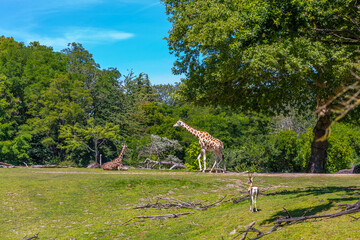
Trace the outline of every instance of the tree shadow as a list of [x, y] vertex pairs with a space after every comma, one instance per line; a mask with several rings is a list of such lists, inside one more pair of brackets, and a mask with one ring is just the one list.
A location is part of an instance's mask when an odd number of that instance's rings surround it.
[[[350, 186], [346, 187], [316, 187], [300, 188], [293, 190], [284, 190], [279, 192], [275, 192], [266, 194], [267, 196], [292, 195], [296, 198], [313, 195], [311, 196], [321, 196], [330, 193], [342, 193], [340, 197], [334, 198], [327, 198], [325, 197], [319, 201], [327, 201], [326, 204], [304, 208], [299, 208], [290, 210], [286, 209], [280, 210], [274, 214], [268, 219], [265, 220], [260, 223], [261, 225], [266, 224], [273, 222], [279, 218], [289, 216], [294, 217], [298, 217], [311, 215], [315, 215], [328, 210], [335, 206], [335, 203], [340, 202], [349, 202], [359, 200], [359, 192], [360, 188], [355, 186]], [[283, 207], [286, 208], [286, 206]]]
[[[291, 210], [287, 210], [287, 211], [291, 217], [299, 217], [307, 215], [313, 215], [317, 213], [325, 211], [330, 209], [335, 205], [331, 202], [328, 203], [312, 207], [304, 208], [300, 208]], [[289, 215], [284, 211], [286, 210], [280, 210], [274, 214], [268, 219], [266, 219], [260, 223], [260, 225], [267, 224], [273, 222], [279, 218], [286, 217]]]
[[270, 196], [273, 195], [294, 195], [294, 199], [295, 198], [312, 195], [317, 196], [329, 193], [333, 193], [345, 191], [346, 196], [347, 195], [351, 195], [356, 193], [355, 192], [360, 190], [360, 188], [355, 186], [350, 186], [346, 187], [317, 187], [299, 188], [292, 190], [284, 190], [277, 192], [267, 193], [266, 195]]

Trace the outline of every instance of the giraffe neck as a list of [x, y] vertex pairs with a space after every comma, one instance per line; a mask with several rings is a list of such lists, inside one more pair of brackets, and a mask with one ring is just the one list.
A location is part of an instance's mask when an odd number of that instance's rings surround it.
[[189, 132], [196, 137], [199, 138], [199, 136], [201, 132], [201, 131], [198, 130], [190, 126], [183, 122], [183, 125], [182, 126]]
[[125, 151], [126, 148], [127, 147], [123, 146], [122, 150], [118, 157], [113, 161], [116, 162], [121, 162], [123, 157], [123, 155]]

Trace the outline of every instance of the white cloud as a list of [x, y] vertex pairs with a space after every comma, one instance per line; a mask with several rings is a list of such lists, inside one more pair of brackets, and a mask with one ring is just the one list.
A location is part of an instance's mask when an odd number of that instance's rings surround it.
[[72, 41], [81, 42], [91, 43], [95, 44], [105, 42], [111, 42], [128, 39], [134, 37], [134, 34], [114, 30], [110, 30], [97, 28], [70, 28], [69, 30], [64, 33], [65, 38]]
[[40, 42], [40, 44], [53, 47], [56, 50], [60, 50], [66, 47], [68, 43], [76, 42], [84, 44], [91, 44], [95, 45], [114, 42], [125, 40], [131, 38], [135, 36], [134, 34], [115, 30], [111, 30], [98, 28], [88, 28], [72, 27], [65, 30], [60, 30], [55, 33], [56, 37], [42, 35], [25, 31], [9, 31], [0, 28], [0, 32], [5, 35], [14, 37], [14, 39], [18, 41], [23, 41], [26, 45], [30, 42], [36, 41]]
[[138, 13], [146, 10], [153, 7], [157, 6], [161, 4], [160, 2], [157, 2], [147, 5], [144, 7], [136, 11], [136, 13]]

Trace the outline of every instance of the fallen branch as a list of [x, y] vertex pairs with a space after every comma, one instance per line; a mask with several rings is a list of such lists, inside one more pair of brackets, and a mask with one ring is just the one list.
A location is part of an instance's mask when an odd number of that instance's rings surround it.
[[252, 240], [258, 239], [264, 236], [274, 232], [278, 229], [277, 228], [281, 226], [281, 224], [275, 224], [277, 225], [273, 225], [275, 226], [267, 232], [264, 233], [254, 228], [251, 228], [255, 231], [258, 232], [258, 235], [254, 238], [249, 239]]
[[[226, 171], [224, 169], [220, 168], [215, 168], [212, 170], [216, 173], [225, 173]], [[207, 170], [206, 168], [204, 172], [210, 172], [211, 170], [211, 168], [207, 168]]]
[[[144, 206], [139, 206], [133, 207], [133, 209], [137, 209], [156, 208], [174, 208], [172, 207], [179, 208], [184, 208], [202, 210], [206, 210], [211, 207], [221, 202], [225, 199], [227, 195], [226, 194], [223, 198], [215, 202], [208, 205], [204, 205], [200, 203], [188, 202], [184, 202], [180, 200], [173, 199], [169, 199], [159, 198], [157, 199], [156, 203], [143, 205]], [[159, 200], [166, 200], [169, 202], [167, 203], [160, 203]]]
[[21, 240], [29, 240], [38, 238], [38, 235], [39, 233], [36, 234], [30, 237], [26, 238], [27, 236], [27, 235]]
[[205, 205], [206, 209], [215, 205], [221, 202], [225, 199], [227, 195], [226, 194], [223, 198], [213, 203], [206, 206]]
[[233, 200], [233, 203], [236, 204], [236, 203], [244, 201], [250, 199], [250, 197], [251, 196], [247, 195], [243, 197], [238, 199]]
[[157, 165], [164, 165], [170, 167], [169, 170], [175, 169], [178, 168], [186, 168], [186, 166], [184, 164], [176, 162], [170, 161], [158, 161], [152, 160], [148, 158], [146, 158], [146, 160], [141, 164], [146, 164], [146, 168], [150, 168], [152, 169]]
[[290, 214], [284, 206], [283, 208], [284, 210], [287, 214], [290, 219], [291, 217], [291, 215]]
[[0, 162], [0, 168], [14, 168], [15, 166], [11, 164], [3, 162]]
[[235, 239], [242, 233], [242, 236], [239, 240], [244, 240], [249, 232], [254, 232], [258, 234], [256, 237], [252, 238], [249, 239], [252, 240], [258, 239], [273, 232], [277, 230], [277, 228], [281, 226], [281, 224], [275, 224], [273, 228], [266, 232], [263, 232], [253, 227], [254, 224], [255, 226], [255, 221], [251, 223], [250, 223], [247, 227], [245, 231], [240, 231], [241, 233], [239, 234], [235, 237], [232, 239]]
[[63, 168], [57, 165], [31, 165], [30, 168]]
[[[248, 225], [246, 229], [243, 233], [241, 238], [238, 240], [243, 240], [245, 239], [247, 234], [251, 228], [256, 222], [254, 221]], [[232, 239], [233, 240], [237, 238], [241, 233], [239, 234]]]
[[159, 219], [172, 218], [176, 218], [180, 216], [185, 215], [191, 214], [194, 212], [187, 212], [183, 213], [168, 214], [160, 215], [154, 215], [144, 216], [140, 216], [134, 217], [128, 220], [121, 225], [123, 225], [133, 220], [134, 219], [143, 219], [141, 218], [150, 219]]
[[349, 215], [349, 217], [354, 218], [356, 220], [360, 219], [360, 217], [355, 217], [351, 215]]

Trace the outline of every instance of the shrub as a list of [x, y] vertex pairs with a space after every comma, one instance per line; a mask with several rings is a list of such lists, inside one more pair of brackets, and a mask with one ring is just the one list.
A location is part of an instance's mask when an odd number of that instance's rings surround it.
[[[197, 158], [201, 150], [197, 142], [192, 142], [189, 147], [185, 149], [185, 165], [189, 171], [195, 171], [199, 169], [199, 166]], [[201, 162], [202, 164], [203, 157], [202, 155], [201, 158]]]
[[326, 167], [326, 171], [330, 173], [336, 172], [342, 169], [350, 168], [352, 163], [356, 164], [359, 160], [359, 156], [358, 154], [360, 143], [360, 133], [359, 128], [349, 125], [339, 123], [333, 126], [331, 134], [329, 138], [329, 144], [327, 160]]
[[66, 160], [61, 162], [58, 164], [60, 167], [78, 167], [78, 165], [74, 162], [70, 160]]

